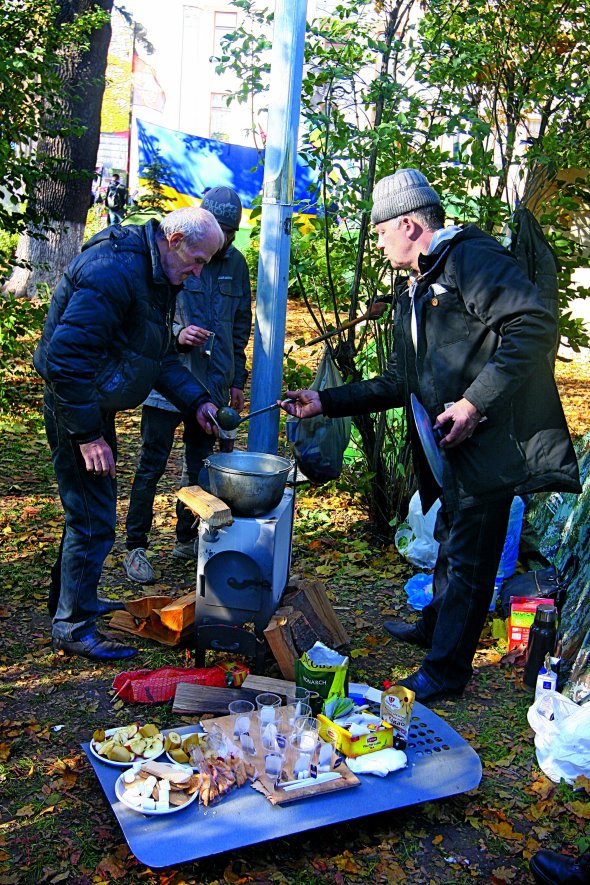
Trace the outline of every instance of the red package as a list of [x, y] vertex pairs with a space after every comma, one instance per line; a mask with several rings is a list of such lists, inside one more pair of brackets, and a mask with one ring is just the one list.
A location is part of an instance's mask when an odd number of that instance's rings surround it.
[[173, 698], [179, 682], [219, 687], [226, 687], [226, 672], [219, 667], [215, 666], [207, 668], [164, 667], [154, 670], [145, 669], [141, 670], [121, 673], [116, 676], [111, 687], [117, 692], [118, 697], [131, 703], [145, 703], [149, 704], [165, 702]]

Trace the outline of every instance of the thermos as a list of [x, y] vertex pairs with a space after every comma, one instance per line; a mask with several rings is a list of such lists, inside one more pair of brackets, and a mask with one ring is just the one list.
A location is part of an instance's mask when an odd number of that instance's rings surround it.
[[554, 654], [557, 632], [556, 611], [554, 606], [540, 604], [537, 608], [533, 624], [529, 634], [523, 680], [525, 686], [531, 690], [535, 690], [540, 669], [543, 667], [546, 656]]

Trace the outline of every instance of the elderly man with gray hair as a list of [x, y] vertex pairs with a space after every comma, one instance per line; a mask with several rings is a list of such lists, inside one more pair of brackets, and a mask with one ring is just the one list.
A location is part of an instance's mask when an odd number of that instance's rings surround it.
[[382, 376], [321, 391], [288, 391], [287, 412], [302, 419], [322, 413], [330, 417], [362, 414], [410, 405], [411, 393], [417, 397], [441, 438], [442, 486], [437, 482], [422, 448], [410, 410], [407, 415], [414, 463], [424, 513], [441, 496], [435, 531], [440, 546], [434, 574], [434, 598], [415, 625], [391, 620], [384, 627], [395, 639], [429, 649], [419, 669], [401, 681], [421, 702], [462, 694], [472, 675], [472, 662], [491, 601], [513, 496], [539, 491], [581, 492], [576, 460], [549, 361], [555, 338], [555, 320], [541, 302], [538, 291], [499, 242], [473, 225], [445, 227], [440, 197], [420, 171], [408, 167], [378, 181], [373, 193], [372, 219], [378, 239], [377, 245], [394, 269], [409, 271], [405, 288], [400, 290], [394, 308], [394, 350]]
[[105, 638], [96, 628], [97, 617], [122, 605], [98, 598], [97, 589], [104, 561], [114, 543], [116, 519], [116, 412], [139, 406], [153, 387], [184, 411], [193, 413], [205, 433], [216, 433], [209, 413], [217, 413], [208, 392], [179, 361], [172, 328], [177, 293], [189, 275], [196, 276], [225, 243], [222, 230], [212, 214], [200, 208], [183, 208], [170, 213], [160, 222], [153, 218], [144, 225], [112, 226], [92, 237], [66, 270], [55, 290], [40, 343], [34, 355], [35, 367], [46, 383], [44, 402], [45, 425], [66, 520], [58, 558], [52, 570], [48, 607], [52, 618], [52, 636], [54, 649], [100, 661], [130, 658], [136, 650]]

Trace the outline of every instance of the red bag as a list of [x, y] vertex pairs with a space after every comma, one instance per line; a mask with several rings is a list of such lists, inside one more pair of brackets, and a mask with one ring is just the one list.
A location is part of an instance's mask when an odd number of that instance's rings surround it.
[[173, 698], [179, 682], [220, 687], [227, 687], [226, 674], [219, 666], [206, 668], [165, 667], [154, 670], [145, 669], [141, 670], [121, 673], [116, 676], [111, 687], [117, 692], [118, 697], [131, 703], [146, 703], [150, 704], [164, 702]]

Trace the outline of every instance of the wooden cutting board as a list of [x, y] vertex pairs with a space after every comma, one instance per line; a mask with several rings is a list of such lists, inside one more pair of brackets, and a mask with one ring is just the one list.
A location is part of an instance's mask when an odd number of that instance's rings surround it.
[[[339, 791], [360, 785], [360, 780], [347, 766], [345, 762], [341, 761], [336, 770], [341, 775], [339, 779], [291, 790], [287, 792], [281, 789], [275, 789], [274, 781], [264, 773], [264, 765], [263, 750], [260, 750], [257, 756], [248, 756], [248, 761], [254, 764], [259, 773], [257, 779], [253, 782], [252, 787], [262, 794], [274, 805], [284, 805], [310, 797]], [[233, 737], [234, 716], [225, 716], [220, 718], [210, 719], [203, 724], [208, 732], [215, 724], [224, 732], [230, 744], [234, 744]], [[287, 767], [285, 774], [290, 778], [293, 772]], [[257, 724], [252, 723], [256, 729]]]

